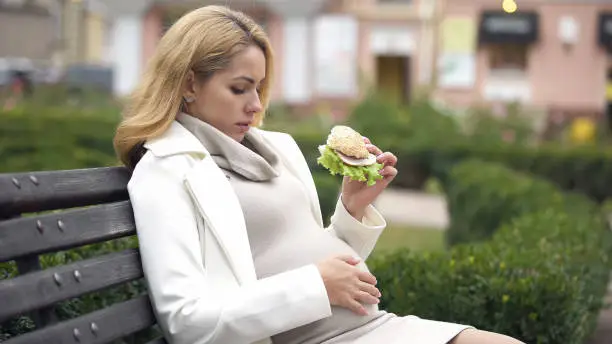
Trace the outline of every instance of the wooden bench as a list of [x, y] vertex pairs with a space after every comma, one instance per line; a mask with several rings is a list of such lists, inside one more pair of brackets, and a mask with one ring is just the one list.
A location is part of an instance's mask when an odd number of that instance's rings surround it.
[[[13, 337], [2, 343], [10, 344], [29, 343], [133, 343], [136, 333], [153, 329], [156, 323], [146, 291], [126, 301], [105, 306], [101, 309], [70, 319], [62, 319], [57, 312], [58, 304], [78, 297], [142, 279], [143, 272], [137, 247], [113, 252], [45, 269], [41, 269], [41, 256], [93, 244], [105, 242], [135, 235], [134, 219], [126, 188], [130, 175], [127, 169], [119, 167], [9, 174], [0, 174], [0, 263], [15, 261], [18, 272], [17, 277], [0, 279], [0, 326], [19, 316], [29, 316], [36, 326], [33, 331]], [[157, 335], [149, 344], [161, 344], [166, 343], [156, 330]]]

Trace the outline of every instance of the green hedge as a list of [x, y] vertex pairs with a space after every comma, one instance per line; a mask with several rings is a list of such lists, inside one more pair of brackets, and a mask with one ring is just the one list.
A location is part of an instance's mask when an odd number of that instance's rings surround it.
[[[585, 194], [597, 202], [601, 202], [612, 196], [612, 179], [608, 177], [612, 174], [612, 150], [606, 148], [591, 146], [561, 146], [550, 143], [533, 147], [500, 143], [487, 145], [482, 145], [470, 142], [466, 139], [459, 141], [448, 142], [444, 144], [416, 144], [406, 143], [403, 148], [396, 148], [399, 152], [400, 158], [407, 160], [414, 166], [417, 171], [426, 170], [433, 176], [442, 180], [446, 178], [453, 165], [464, 160], [475, 158], [488, 161], [501, 163], [514, 169], [534, 174], [550, 181], [564, 190], [577, 191]], [[405, 173], [414, 173], [411, 169]]]
[[451, 169], [449, 177], [444, 185], [451, 217], [451, 226], [447, 232], [448, 241], [451, 245], [463, 242], [472, 242], [489, 238], [500, 225], [524, 213], [550, 209], [556, 209], [579, 216], [589, 215], [592, 210], [591, 205], [576, 194], [568, 194], [562, 195], [552, 183], [524, 175], [518, 175], [514, 173], [508, 173], [509, 169], [500, 164], [485, 164], [479, 161], [467, 160]]
[[598, 207], [584, 196], [563, 194], [549, 182], [512, 171], [500, 165], [469, 160], [454, 167], [447, 182], [452, 220], [462, 224], [450, 229], [468, 238], [491, 239], [477, 243], [456, 245], [448, 252], [423, 255], [402, 250], [386, 255], [373, 257], [370, 263], [383, 294], [382, 306], [399, 314], [415, 314], [425, 318], [471, 324], [479, 328], [511, 335], [527, 343], [568, 343], [583, 344], [593, 330], [598, 313], [602, 307], [611, 266], [609, 256], [612, 251], [612, 236]]
[[48, 109], [44, 112], [27, 111], [22, 109], [9, 112], [0, 112], [0, 156], [2, 160], [0, 167], [0, 172], [10, 172], [52, 170], [110, 166], [118, 164], [112, 145], [112, 139], [117, 122], [115, 113], [93, 113], [88, 115], [68, 108]]

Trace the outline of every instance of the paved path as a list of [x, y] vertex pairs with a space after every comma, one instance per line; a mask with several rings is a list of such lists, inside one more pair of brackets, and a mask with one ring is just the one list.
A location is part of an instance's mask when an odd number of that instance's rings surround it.
[[[449, 220], [446, 201], [443, 196], [427, 194], [409, 191], [387, 189], [374, 204], [385, 217], [389, 223], [410, 225], [420, 227], [431, 228], [435, 230], [444, 230], [448, 228]], [[597, 328], [593, 336], [586, 344], [612, 344], [612, 308], [605, 309], [601, 312]], [[609, 291], [606, 302], [612, 303], [612, 282], [608, 289]]]
[[417, 192], [399, 190], [387, 189], [380, 195], [375, 204], [378, 210], [384, 215], [388, 222], [396, 224], [402, 224], [442, 230], [448, 228], [449, 220], [446, 201], [443, 196], [426, 194]]

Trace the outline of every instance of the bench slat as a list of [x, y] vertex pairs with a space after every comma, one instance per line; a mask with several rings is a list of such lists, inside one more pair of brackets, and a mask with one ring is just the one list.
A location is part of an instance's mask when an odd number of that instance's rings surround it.
[[113, 305], [107, 308], [39, 330], [34, 331], [8, 340], [4, 344], [62, 344], [87, 343], [96, 344], [110, 342], [155, 325], [155, 319], [147, 296], [142, 296], [125, 302]]
[[46, 306], [74, 297], [137, 279], [143, 276], [138, 249], [130, 249], [121, 252], [117, 252], [37, 272], [33, 272], [22, 276], [0, 281], [0, 322], [10, 317]]
[[56, 171], [49, 171], [26, 173], [0, 174], [0, 217], [6, 217], [7, 215], [75, 207], [124, 200], [128, 198], [126, 186], [131, 174], [125, 167], [105, 167], [98, 168]]
[[63, 212], [46, 214], [41, 216], [24, 217], [0, 222], [0, 262], [11, 260], [24, 256], [35, 254], [40, 254], [113, 239], [135, 234], [135, 227], [132, 209], [128, 200], [81, 209], [74, 209]]
[[[53, 306], [41, 308], [26, 315], [31, 317], [34, 323], [37, 328], [43, 327], [53, 323], [57, 323], [57, 316], [54, 310]], [[38, 255], [33, 255], [29, 256], [25, 256], [20, 258], [15, 261], [17, 266], [18, 271], [20, 275], [23, 275], [42, 270], [41, 269], [40, 261]]]

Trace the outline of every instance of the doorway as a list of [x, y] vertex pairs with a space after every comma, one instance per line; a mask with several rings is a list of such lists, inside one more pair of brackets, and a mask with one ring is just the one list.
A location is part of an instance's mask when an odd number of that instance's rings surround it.
[[376, 57], [376, 72], [377, 78], [376, 83], [377, 89], [380, 95], [389, 100], [394, 102], [406, 104], [410, 101], [411, 91], [411, 75], [410, 71], [411, 63], [409, 56], [380, 55]]

